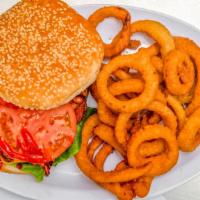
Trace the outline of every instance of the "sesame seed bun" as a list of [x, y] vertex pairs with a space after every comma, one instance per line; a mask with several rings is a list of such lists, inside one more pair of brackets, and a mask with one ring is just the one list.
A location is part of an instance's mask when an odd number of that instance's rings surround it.
[[59, 0], [23, 0], [6, 12], [0, 16], [0, 97], [9, 102], [24, 108], [45, 110], [60, 106], [68, 102], [94, 82], [99, 71], [103, 57], [103, 47], [101, 39], [95, 29], [80, 15], [65, 3]]

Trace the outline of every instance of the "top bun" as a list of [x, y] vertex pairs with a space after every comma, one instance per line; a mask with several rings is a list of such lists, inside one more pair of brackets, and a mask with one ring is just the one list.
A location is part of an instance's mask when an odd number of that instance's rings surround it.
[[0, 96], [6, 101], [27, 109], [37, 109], [42, 110], [54, 108], [64, 104], [68, 102], [85, 89], [95, 80], [100, 68], [103, 57], [103, 47], [101, 39], [95, 29], [81, 16], [64, 2], [57, 0], [23, 0], [6, 12], [0, 16]]

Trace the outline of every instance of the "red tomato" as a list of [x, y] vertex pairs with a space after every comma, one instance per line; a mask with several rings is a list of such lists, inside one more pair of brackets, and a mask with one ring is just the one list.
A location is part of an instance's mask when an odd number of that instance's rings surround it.
[[71, 105], [69, 104], [64, 105], [58, 108], [45, 111], [34, 111], [22, 109], [7, 103], [0, 99], [0, 136], [16, 151], [20, 153], [24, 153], [19, 148], [17, 144], [17, 138], [21, 138], [21, 131], [24, 127], [30, 133], [47, 160], [52, 161], [65, 151], [73, 142], [75, 136], [76, 128], [76, 118], [75, 113]]

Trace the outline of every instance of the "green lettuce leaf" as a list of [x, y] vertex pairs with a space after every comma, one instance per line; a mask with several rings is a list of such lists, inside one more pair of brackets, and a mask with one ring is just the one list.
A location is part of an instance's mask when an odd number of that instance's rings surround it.
[[74, 142], [69, 149], [66, 150], [68, 151], [66, 151], [54, 161], [53, 165], [55, 166], [71, 157], [75, 155], [79, 152], [81, 145], [81, 138], [82, 140], [81, 134], [83, 126], [86, 121], [92, 114], [96, 113], [96, 109], [94, 108], [92, 108], [88, 107], [83, 119], [79, 123], [77, 126], [77, 132], [75, 137]]
[[33, 175], [34, 176], [36, 181], [39, 182], [41, 182], [43, 179], [45, 175], [45, 173], [44, 168], [39, 165], [33, 165], [29, 163], [23, 163], [22, 166], [21, 170], [26, 173], [29, 174]]
[[[15, 169], [12, 170], [17, 172], [17, 173], [28, 174], [34, 176], [34, 177], [37, 182], [41, 182], [43, 179], [45, 175], [45, 171], [43, 167], [39, 165], [34, 165], [30, 163], [5, 163], [3, 164], [7, 166], [7, 169], [8, 167], [11, 171], [12, 169], [12, 168], [16, 168], [16, 171]], [[17, 167], [18, 164], [20, 164], [20, 168]]]

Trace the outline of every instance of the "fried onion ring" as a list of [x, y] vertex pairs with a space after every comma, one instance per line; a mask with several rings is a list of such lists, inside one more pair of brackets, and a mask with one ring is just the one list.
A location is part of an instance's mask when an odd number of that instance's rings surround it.
[[167, 103], [167, 101], [165, 95], [161, 90], [162, 89], [158, 89], [156, 93], [155, 100], [156, 101], [158, 101], [166, 105]]
[[[131, 74], [122, 69], [119, 69], [113, 73], [115, 76], [116, 77], [120, 80], [122, 80], [136, 78], [136, 75], [135, 74]], [[137, 78], [139, 77], [138, 75]]]
[[97, 85], [95, 81], [90, 87], [90, 91], [93, 98], [98, 102], [98, 101], [100, 98], [100, 97], [97, 90]]
[[105, 183], [105, 182], [109, 183], [124, 182], [130, 181], [140, 177], [144, 175], [150, 170], [151, 170], [151, 164], [148, 164], [140, 168], [131, 168], [129, 167], [126, 169], [119, 171], [102, 172], [102, 171], [97, 169], [92, 163], [88, 157], [87, 152], [87, 148], [89, 139], [90, 139], [93, 134], [93, 130], [99, 123], [99, 121], [97, 115], [92, 115], [86, 122], [83, 128], [82, 135], [82, 141], [81, 148], [78, 154], [75, 156], [76, 162], [78, 166], [85, 175], [89, 177], [93, 180], [100, 183]]
[[90, 160], [93, 160], [93, 157], [96, 150], [100, 147], [103, 142], [99, 137], [95, 136], [92, 140], [93, 141], [89, 144], [88, 149], [88, 156]]
[[[148, 57], [138, 53], [136, 54], [123, 56], [119, 56], [110, 61], [102, 70], [99, 74], [98, 78], [97, 79], [97, 88], [100, 96], [106, 105], [114, 110], [118, 111], [119, 112], [136, 112], [144, 108], [153, 100], [155, 95], [158, 88], [158, 76]], [[110, 74], [118, 69], [122, 68], [125, 66], [129, 66], [127, 67], [133, 68], [137, 70], [141, 73], [144, 80], [144, 89], [142, 93], [137, 97], [126, 101], [121, 101], [112, 95], [107, 87], [108, 81]]]
[[200, 49], [192, 40], [182, 37], [175, 37], [174, 39], [177, 50], [178, 49], [182, 51], [183, 51], [190, 56], [190, 57], [194, 62], [196, 66], [197, 76], [197, 82], [195, 88], [194, 95], [191, 102], [186, 110], [186, 114], [189, 115], [193, 112], [196, 111], [194, 110], [200, 106]]
[[150, 46], [145, 48], [145, 47], [140, 48], [138, 52], [143, 53], [149, 56], [149, 57], [158, 56], [158, 55], [160, 52], [160, 48], [158, 44], [159, 43], [155, 43]]
[[117, 164], [115, 168], [116, 171], [119, 171], [127, 168], [127, 164], [125, 160], [123, 160]]
[[[125, 183], [127, 184], [132, 185], [133, 190], [137, 196], [143, 198], [148, 195], [153, 179], [154, 178], [149, 176], [145, 176], [140, 178], [139, 178], [133, 182]], [[117, 171], [122, 170], [127, 168], [127, 165], [125, 160], [123, 160], [119, 163], [118, 163], [115, 169]]]
[[194, 66], [188, 55], [182, 51], [178, 50], [174, 50], [167, 54], [167, 55], [164, 60], [164, 77], [166, 84], [167, 88], [171, 94], [179, 96], [180, 95], [184, 95], [188, 93], [189, 93], [192, 88], [194, 83], [195, 75]]
[[191, 152], [195, 150], [198, 146], [200, 143], [200, 133], [199, 135], [200, 125], [199, 121], [200, 117], [200, 108], [197, 109], [197, 110], [193, 112], [185, 122], [185, 123], [182, 129], [179, 133], [178, 138], [178, 143], [181, 150], [185, 152]]
[[107, 190], [111, 192], [117, 196], [119, 200], [132, 200], [135, 196], [135, 194], [130, 185], [128, 184], [121, 185], [120, 183], [102, 183], [104, 184], [99, 184]]
[[167, 102], [168, 104], [172, 109], [176, 115], [178, 120], [178, 124], [179, 130], [182, 128], [185, 122], [186, 118], [186, 114], [184, 109], [180, 102], [174, 97], [170, 95], [168, 95], [167, 98]]
[[160, 116], [156, 113], [153, 113], [151, 117], [149, 118], [148, 123], [151, 125], [155, 124], [160, 122], [161, 120]]
[[115, 96], [127, 93], [133, 92], [137, 93], [141, 93], [142, 92], [144, 88], [144, 84], [142, 80], [138, 79], [127, 79], [120, 81], [116, 82], [109, 86], [109, 90], [112, 95]]
[[121, 69], [118, 70], [113, 73], [118, 79], [122, 80], [126, 79], [130, 79], [133, 78], [131, 74], [128, 73]]
[[110, 127], [106, 125], [102, 124], [98, 125], [94, 130], [94, 134], [97, 136], [102, 140], [110, 145], [123, 155], [125, 155], [125, 153], [123, 149], [117, 141], [115, 137], [114, 136], [114, 130]]
[[141, 41], [139, 40], [130, 40], [128, 48], [136, 50], [134, 49], [136, 49], [141, 45]]
[[141, 145], [138, 150], [139, 152], [142, 157], [148, 157], [157, 155], [161, 153], [165, 150], [165, 144], [163, 140], [162, 139], [158, 139], [158, 140], [147, 142], [146, 142], [142, 144]]
[[[170, 170], [176, 163], [178, 159], [179, 152], [178, 149], [178, 145], [176, 139], [176, 137], [169, 128], [159, 125], [149, 125], [139, 130], [139, 131], [132, 135], [129, 141], [127, 149], [127, 156], [130, 166], [142, 166], [147, 163], [151, 162], [153, 166], [151, 170], [145, 175], [149, 176], [158, 176]], [[161, 154], [157, 155], [158, 156], [147, 157], [143, 157], [139, 154], [138, 149], [142, 143], [158, 139], [162, 139], [166, 142], [167, 150]]]
[[[164, 124], [171, 129], [174, 134], [175, 134], [177, 125], [176, 118], [176, 117], [172, 111], [165, 105], [159, 102], [155, 101], [153, 102], [144, 109], [146, 109], [154, 112], [160, 115], [163, 120]], [[120, 113], [116, 122], [115, 131], [115, 136], [118, 142], [124, 147], [126, 146], [128, 138], [127, 128], [126, 127], [128, 122], [132, 115], [132, 113]]]
[[130, 25], [131, 17], [128, 11], [120, 7], [110, 6], [108, 7], [104, 7], [97, 10], [88, 18], [88, 21], [92, 23], [95, 27], [106, 18], [110, 17], [114, 17], [122, 21], [123, 25], [123, 27], [121, 31], [119, 33], [113, 40], [111, 44], [105, 44], [104, 42], [104, 53], [105, 57], [110, 58], [121, 53], [124, 49], [128, 47], [130, 42]]
[[150, 190], [153, 179], [153, 177], [149, 176], [145, 176], [143, 177], [142, 177], [136, 180], [137, 181], [133, 184], [133, 188], [135, 192], [138, 197], [143, 198], [148, 195], [148, 194]]
[[103, 143], [103, 145], [99, 151], [96, 155], [94, 161], [95, 166], [99, 169], [102, 170], [103, 170], [104, 166], [104, 164], [108, 156], [113, 152], [113, 148], [109, 145], [105, 143], [104, 145]]
[[158, 56], [153, 56], [151, 59], [151, 61], [153, 65], [157, 71], [157, 72], [162, 73], [163, 73], [163, 62], [162, 58], [161, 58]]
[[113, 127], [113, 125], [114, 127], [117, 119], [117, 115], [116, 115], [113, 113], [112, 112], [103, 102], [104, 101], [100, 100], [98, 102], [98, 116], [101, 122], [105, 123], [105, 124]]
[[[121, 81], [115, 82], [109, 86], [109, 90], [112, 95], [115, 96], [127, 93], [132, 93], [130, 92], [137, 93], [141, 93], [144, 89], [144, 82], [142, 80], [138, 79], [126, 79]], [[155, 100], [156, 100], [164, 104], [168, 103], [167, 102], [165, 96], [159, 88], [156, 93]]]
[[[124, 200], [132, 200], [135, 195], [132, 189], [129, 185], [125, 184], [126, 185], [122, 185], [119, 183], [99, 183], [99, 185], [116, 195], [119, 199]], [[95, 162], [94, 162], [96, 166], [99, 170], [103, 170], [104, 164], [107, 158], [112, 152], [112, 147], [106, 144], [104, 144], [104, 145], [98, 153], [95, 158]], [[116, 169], [115, 169], [115, 171], [120, 171]], [[123, 168], [119, 169], [122, 170], [122, 169]]]
[[176, 117], [172, 111], [165, 105], [159, 102], [155, 101], [153, 102], [149, 105], [148, 105], [146, 109], [154, 112], [160, 115], [163, 121], [165, 126], [167, 126], [175, 135], [176, 131], [177, 125]]
[[[157, 113], [153, 112], [153, 113], [150, 111], [145, 111], [147, 112], [142, 114], [143, 111], [142, 111], [138, 113], [136, 118], [131, 119], [129, 122], [131, 126], [129, 126], [128, 125], [127, 130], [129, 130], [130, 134], [133, 134], [141, 128], [145, 126], [146, 125], [151, 125], [160, 123], [161, 119], [161, 118]], [[133, 123], [130, 122], [133, 121]]]
[[131, 28], [131, 32], [132, 34], [138, 32], [143, 32], [147, 34], [151, 37], [160, 45], [162, 57], [166, 56], [170, 51], [175, 49], [175, 46], [173, 38], [170, 33], [168, 29], [163, 25], [160, 23], [156, 21], [148, 20], [142, 20], [132, 23]]
[[187, 95], [176, 96], [177, 100], [182, 104], [190, 104], [192, 100], [194, 93], [194, 87], [193, 87], [190, 93], [186, 94]]

